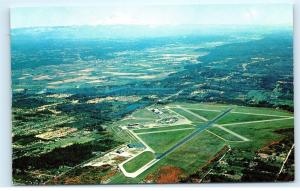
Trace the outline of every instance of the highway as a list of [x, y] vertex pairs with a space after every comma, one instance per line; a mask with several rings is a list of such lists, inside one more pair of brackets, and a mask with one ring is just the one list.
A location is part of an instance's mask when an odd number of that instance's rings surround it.
[[191, 134], [188, 136], [184, 138], [176, 144], [169, 149], [160, 155], [156, 157], [158, 158], [156, 159], [161, 159], [163, 158], [172, 152], [177, 148], [193, 138], [201, 132], [209, 127], [215, 123], [220, 119], [223, 117], [233, 109], [231, 108], [230, 108], [226, 110], [225, 111], [203, 125], [204, 124], [202, 124], [198, 126], [196, 131], [195, 131]]

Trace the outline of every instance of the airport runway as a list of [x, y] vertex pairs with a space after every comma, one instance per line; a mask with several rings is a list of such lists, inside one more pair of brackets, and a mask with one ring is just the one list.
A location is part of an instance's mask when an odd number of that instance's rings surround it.
[[222, 113], [217, 116], [213, 119], [209, 121], [205, 124], [202, 124], [200, 125], [196, 128], [197, 130], [191, 134], [180, 141], [172, 147], [157, 157], [157, 159], [161, 159], [166, 156], [172, 152], [177, 148], [193, 138], [201, 132], [209, 127], [215, 123], [220, 119], [223, 117], [233, 109], [231, 108], [229, 108]]

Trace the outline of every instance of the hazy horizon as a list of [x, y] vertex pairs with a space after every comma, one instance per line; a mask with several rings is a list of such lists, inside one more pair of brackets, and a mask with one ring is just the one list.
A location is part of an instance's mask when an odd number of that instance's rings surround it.
[[24, 8], [20, 7], [11, 9], [11, 28], [45, 27], [70, 26], [98, 26], [115, 25], [156, 26], [198, 25], [220, 25], [225, 26], [229, 25], [238, 26], [293, 26], [293, 6], [289, 4], [274, 4], [270, 5], [258, 4], [232, 4], [220, 5], [222, 4], [206, 5], [202, 4], [196, 5], [138, 5], [128, 6], [109, 5], [92, 7], [28, 7]]

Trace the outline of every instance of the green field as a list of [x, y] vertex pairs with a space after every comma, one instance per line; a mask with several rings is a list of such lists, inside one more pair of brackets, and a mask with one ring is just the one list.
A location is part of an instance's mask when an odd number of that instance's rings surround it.
[[193, 115], [192, 115], [189, 113], [179, 108], [172, 108], [172, 112], [173, 111], [179, 114], [180, 115], [184, 116], [185, 117], [189, 120], [193, 122], [194, 123], [200, 123], [205, 122], [205, 121]]
[[157, 118], [157, 115], [153, 113], [153, 112], [146, 109], [140, 109], [142, 110], [138, 110], [138, 111], [133, 113], [132, 116], [138, 118], [148, 118], [152, 119], [150, 118], [154, 119]]
[[153, 153], [149, 151], [145, 151], [126, 163], [124, 164], [124, 168], [127, 172], [131, 173], [136, 171], [155, 158], [155, 157]]
[[175, 166], [179, 167], [185, 170], [186, 172], [191, 173], [201, 166], [203, 165], [221, 149], [225, 144], [225, 142], [205, 131], [204, 131], [198, 135], [194, 138], [175, 150], [174, 152], [170, 154], [164, 159], [166, 163]]
[[236, 106], [235, 106], [233, 111], [236, 112], [254, 113], [257, 114], [277, 115], [288, 116], [293, 116], [294, 114], [290, 112], [282, 110], [273, 109], [269, 108], [253, 107]]
[[247, 124], [230, 126], [226, 126], [226, 128], [235, 132], [250, 139], [250, 141], [242, 144], [236, 143], [232, 143], [231, 145], [235, 147], [246, 149], [249, 149], [254, 151], [273, 141], [277, 141], [284, 137], [280, 134], [275, 132], [276, 130], [283, 129], [294, 128], [294, 119], [287, 119], [285, 120], [278, 121], [259, 123], [251, 124]]
[[206, 118], [206, 119], [210, 120], [212, 119], [221, 113], [221, 112], [210, 111], [200, 110], [189, 110], [192, 112]]
[[165, 132], [146, 134], [140, 134], [139, 137], [144, 141], [157, 153], [161, 153], [167, 150], [174, 145], [180, 140], [188, 135], [195, 130], [191, 129], [187, 129], [185, 130], [177, 131]]

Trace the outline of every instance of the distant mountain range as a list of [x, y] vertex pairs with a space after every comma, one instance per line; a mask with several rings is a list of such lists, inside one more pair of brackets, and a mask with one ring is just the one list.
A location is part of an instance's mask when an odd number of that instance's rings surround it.
[[155, 25], [103, 25], [91, 26], [87, 25], [85, 26], [66, 26], [48, 27], [26, 28], [20, 28], [12, 29], [11, 32], [12, 39], [25, 39], [32, 38], [55, 39], [118, 39], [123, 38], [127, 39], [134, 38], [162, 37], [193, 35], [205, 35], [209, 34], [220, 35], [234, 35], [238, 33], [245, 33], [243, 34], [252, 33], [267, 33], [278, 30], [282, 31], [283, 29], [288, 30], [292, 30], [292, 27], [281, 27], [259, 26], [233, 26], [223, 25], [219, 26], [213, 25], [167, 25], [163, 26]]

